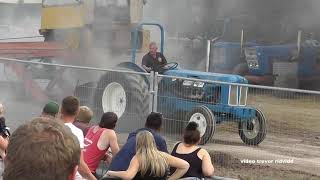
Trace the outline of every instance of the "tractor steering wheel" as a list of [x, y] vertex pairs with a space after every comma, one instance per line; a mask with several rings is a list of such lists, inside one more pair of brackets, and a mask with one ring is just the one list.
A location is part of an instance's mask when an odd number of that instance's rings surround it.
[[177, 68], [178, 67], [178, 63], [176, 62], [169, 62], [171, 63], [167, 63], [159, 66], [159, 68], [163, 69], [163, 71], [172, 70]]

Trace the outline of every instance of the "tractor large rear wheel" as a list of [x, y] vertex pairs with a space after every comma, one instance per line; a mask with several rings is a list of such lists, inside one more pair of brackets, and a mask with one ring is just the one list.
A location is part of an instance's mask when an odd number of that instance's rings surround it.
[[102, 76], [98, 83], [94, 98], [95, 112], [98, 120], [104, 112], [115, 112], [120, 120], [117, 123], [118, 130], [125, 132], [134, 130], [137, 128], [143, 127], [143, 125], [148, 114], [149, 108], [149, 102], [148, 85], [145, 79], [142, 75], [134, 74], [127, 74], [115, 72], [110, 72]]
[[261, 111], [257, 109], [256, 111], [256, 115], [252, 120], [239, 122], [239, 133], [240, 137], [245, 144], [252, 145], [257, 145], [261, 143], [265, 138], [267, 133], [267, 124], [266, 119], [264, 115]]

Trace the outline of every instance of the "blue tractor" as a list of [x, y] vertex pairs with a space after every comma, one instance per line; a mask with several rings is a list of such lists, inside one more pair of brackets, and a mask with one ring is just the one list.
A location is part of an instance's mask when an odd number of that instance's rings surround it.
[[[202, 138], [201, 143], [205, 145], [214, 135], [217, 124], [228, 121], [237, 121], [239, 124], [239, 134], [243, 142], [250, 145], [257, 145], [264, 140], [267, 132], [267, 122], [265, 117], [261, 111], [253, 107], [246, 106], [247, 94], [248, 88], [238, 84], [247, 84], [247, 79], [238, 75], [233, 75], [203, 72], [180, 69], [177, 63], [169, 63], [163, 68], [163, 73], [157, 82], [158, 93], [155, 99], [158, 112], [162, 112], [165, 118], [174, 117], [175, 114], [183, 114], [183, 121], [186, 123], [192, 121], [198, 122]], [[153, 87], [146, 77], [140, 74], [136, 74], [113, 72], [108, 72], [100, 78], [97, 89], [95, 93], [95, 103], [97, 110], [101, 112], [114, 111], [120, 117], [119, 124], [121, 122], [132, 130], [139, 125], [138, 119], [142, 123], [149, 112], [150, 97], [152, 98], [149, 91]], [[161, 32], [161, 51], [163, 54], [164, 46], [164, 32], [163, 28], [160, 24], [152, 23], [142, 23], [133, 28], [133, 38], [132, 61], [119, 64], [116, 68], [124, 71], [147, 72], [135, 61], [138, 36], [138, 30], [147, 25], [159, 27]], [[218, 81], [222, 83], [211, 83], [205, 81]], [[131, 118], [135, 115], [137, 117]]]
[[[283, 28], [278, 31], [274, 30], [278, 25], [268, 26], [274, 28], [267, 32], [275, 34], [269, 36], [260, 32], [268, 28], [261, 25], [261, 29], [257, 29], [258, 25], [251, 21], [249, 26], [229, 18], [224, 19], [223, 33], [212, 40], [208, 41], [209, 52], [207, 61], [207, 70], [211, 72], [228, 73], [242, 75], [252, 84], [306, 89], [316, 90], [320, 90], [318, 83], [313, 83], [320, 80], [320, 43], [311, 37], [303, 36], [302, 31], [296, 31], [295, 35], [298, 34], [297, 43], [292, 41], [292, 36], [293, 28], [288, 32]], [[279, 38], [289, 37], [284, 33], [291, 34], [291, 40], [286, 39], [279, 42]], [[247, 28], [251, 26], [255, 28]]]

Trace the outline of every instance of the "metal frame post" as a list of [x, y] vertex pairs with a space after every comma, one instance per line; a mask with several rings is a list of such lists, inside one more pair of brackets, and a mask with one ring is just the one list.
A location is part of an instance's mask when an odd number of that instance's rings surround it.
[[153, 112], [157, 112], [157, 103], [158, 89], [158, 77], [159, 73], [157, 72], [155, 72], [154, 81], [154, 93], [153, 108]]
[[154, 94], [155, 90], [154, 92], [154, 71], [151, 71], [150, 73], [149, 80], [150, 84], [149, 91], [150, 96], [149, 105], [149, 113], [153, 112], [153, 108]]

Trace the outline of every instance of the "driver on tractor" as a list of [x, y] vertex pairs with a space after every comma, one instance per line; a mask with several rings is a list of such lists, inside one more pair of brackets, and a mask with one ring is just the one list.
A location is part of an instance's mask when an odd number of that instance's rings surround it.
[[151, 42], [149, 45], [149, 53], [145, 54], [142, 60], [142, 67], [148, 72], [154, 71], [157, 72], [161, 73], [164, 71], [164, 67], [167, 63], [167, 61], [163, 54], [157, 51], [158, 48], [156, 43], [155, 42]]

